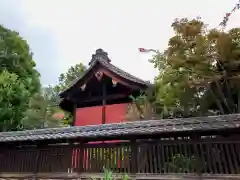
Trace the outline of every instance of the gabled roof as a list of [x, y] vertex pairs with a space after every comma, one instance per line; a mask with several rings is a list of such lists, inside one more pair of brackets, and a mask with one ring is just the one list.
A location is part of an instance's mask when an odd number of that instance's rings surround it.
[[108, 56], [108, 54], [101, 49], [97, 49], [99, 50], [96, 50], [96, 54], [92, 55], [92, 58], [89, 64], [90, 66], [83, 74], [82, 76], [72, 82], [70, 86], [64, 91], [61, 94], [60, 92], [60, 96], [64, 96], [65, 92], [72, 88], [71, 87], [75, 86], [77, 82], [78, 82], [86, 76], [92, 69], [98, 65], [100, 65], [104, 68], [122, 78], [130, 81], [140, 85], [148, 87], [152, 85], [150, 82], [146, 81], [143, 80], [135, 76], [130, 74], [119, 68], [110, 63], [111, 61]]
[[0, 133], [0, 142], [28, 141], [41, 140], [67, 139], [78, 138], [83, 139], [90, 138], [100, 138], [129, 136], [146, 135], [156, 134], [160, 135], [165, 133], [184, 132], [209, 131], [218, 130], [222, 130], [235, 129], [240, 127], [240, 114], [233, 114], [229, 115], [216, 116], [204, 117], [200, 117], [169, 119], [154, 120], [142, 121], [138, 121], [122, 123], [108, 124], [94, 125], [74, 127], [60, 128], [44, 129], [23, 131], [11, 132], [4, 132]]

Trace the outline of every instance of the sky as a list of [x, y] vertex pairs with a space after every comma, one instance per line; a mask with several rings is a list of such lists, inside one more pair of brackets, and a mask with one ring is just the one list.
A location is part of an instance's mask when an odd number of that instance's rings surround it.
[[[147, 54], [139, 53], [138, 48], [140, 47], [156, 49], [163, 51], [167, 48], [168, 40], [173, 34], [171, 24], [175, 18], [180, 18], [184, 17], [191, 18], [201, 16], [203, 21], [211, 27], [216, 27], [222, 20], [223, 16], [231, 10], [238, 0], [138, 0], [0, 0], [0, 23], [6, 27], [19, 32], [22, 37], [27, 40], [34, 54], [34, 59], [41, 74], [41, 81], [43, 85], [53, 84], [57, 83], [58, 77], [62, 72], [66, 72], [70, 66], [74, 65], [81, 62], [87, 65], [96, 49], [101, 48], [106, 51], [111, 59], [113, 64], [126, 71], [145, 80], [150, 80], [152, 81], [157, 72], [147, 60], [154, 54], [149, 53]], [[240, 10], [232, 15], [227, 28], [236, 27], [240, 27]]]

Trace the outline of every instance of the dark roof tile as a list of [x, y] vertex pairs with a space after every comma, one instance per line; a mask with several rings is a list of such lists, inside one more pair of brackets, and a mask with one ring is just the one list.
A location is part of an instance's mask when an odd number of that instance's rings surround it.
[[145, 85], [150, 86], [151, 84], [150, 82], [146, 81], [143, 80], [133, 75], [132, 75], [129, 73], [115, 66], [114, 65], [103, 60], [99, 60], [100, 63], [109, 70], [118, 75], [124, 78], [133, 82], [134, 82]]
[[134, 76], [127, 72], [117, 67], [110, 63], [110, 58], [109, 60], [108, 56], [104, 57], [101, 56], [103, 55], [98, 55], [97, 52], [99, 49], [97, 50], [95, 55], [92, 56], [94, 57], [91, 61], [90, 66], [81, 76], [73, 81], [72, 82], [64, 92], [60, 93], [60, 96], [70, 88], [74, 86], [79, 80], [88, 74], [95, 65], [99, 63], [100, 64], [104, 67], [110, 71], [123, 78], [130, 81], [143, 85], [147, 87], [152, 86], [152, 85], [150, 82], [146, 81], [143, 80], [135, 76]]
[[33, 130], [10, 132], [4, 132], [0, 133], [0, 142], [26, 141], [56, 139], [81, 138], [107, 137], [111, 137], [133, 135], [149, 134], [154, 133], [160, 133], [158, 134], [169, 132], [169, 133], [174, 132], [198, 131], [202, 131], [217, 130], [226, 129], [239, 128], [240, 122], [240, 114], [233, 114], [231, 115], [216, 116], [206, 117], [199, 117], [176, 119], [166, 119], [158, 120], [140, 121], [121, 123], [110, 124], [94, 125], [75, 127], [59, 128], [45, 129]]

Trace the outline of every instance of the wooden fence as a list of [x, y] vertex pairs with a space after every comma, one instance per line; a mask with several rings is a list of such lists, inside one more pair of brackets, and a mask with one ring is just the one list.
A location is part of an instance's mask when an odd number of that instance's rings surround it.
[[104, 172], [104, 168], [109, 169], [116, 173], [139, 174], [161, 174], [161, 175], [174, 173], [185, 174], [240, 174], [240, 138], [207, 138], [197, 139], [183, 138], [179, 139], [170, 138], [158, 140], [142, 140], [117, 143], [85, 144], [65, 144], [51, 145], [39, 147], [29, 146], [16, 147], [10, 149], [1, 147], [0, 152], [0, 172], [5, 173], [73, 173], [89, 173], [91, 174]]

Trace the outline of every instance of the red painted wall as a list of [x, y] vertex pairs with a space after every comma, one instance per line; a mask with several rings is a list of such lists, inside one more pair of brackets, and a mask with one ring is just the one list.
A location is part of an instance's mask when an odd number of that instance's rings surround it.
[[[94, 107], [78, 108], [76, 111], [76, 117], [75, 126], [80, 126], [93, 125], [102, 124], [102, 106], [96, 106]], [[126, 114], [129, 103], [126, 103], [122, 104], [106, 105], [106, 123], [117, 123], [124, 122], [126, 119]], [[72, 163], [73, 168], [77, 168], [76, 166], [80, 152], [79, 149], [74, 149], [76, 150], [73, 150]], [[88, 157], [86, 160], [86, 157], [83, 163], [87, 168], [88, 166]], [[104, 141], [104, 143], [115, 143], [120, 141]], [[98, 141], [99, 142], [91, 142], [88, 144], [94, 144], [103, 143]], [[85, 152], [85, 157], [89, 155]]]
[[[75, 126], [81, 126], [92, 125], [101, 124], [102, 122], [102, 106], [97, 106], [93, 107], [79, 108], [76, 110], [76, 119]], [[126, 120], [126, 115], [128, 104], [129, 103], [125, 103], [123, 104], [119, 104], [107, 105], [106, 108], [106, 123], [118, 123], [122, 122]]]

